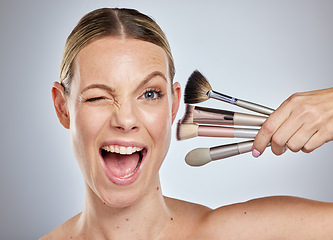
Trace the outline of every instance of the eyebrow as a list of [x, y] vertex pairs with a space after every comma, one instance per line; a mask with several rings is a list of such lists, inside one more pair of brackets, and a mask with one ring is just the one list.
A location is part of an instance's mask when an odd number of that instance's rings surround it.
[[[144, 80], [139, 84], [138, 88], [142, 87], [145, 85], [155, 77], [159, 76], [163, 78], [166, 82], [167, 80], [167, 79], [163, 73], [159, 71], [154, 71], [144, 78]], [[90, 89], [97, 88], [105, 90], [111, 93], [115, 92], [116, 91], [112, 88], [104, 84], [91, 84], [82, 90], [81, 93], [82, 94], [86, 91]]]
[[159, 76], [163, 78], [166, 82], [167, 80], [167, 79], [163, 73], [159, 71], [155, 71], [149, 74], [149, 75], [145, 77], [143, 81], [139, 84], [138, 88], [143, 87], [145, 85], [155, 77]]
[[82, 90], [81, 94], [90, 89], [97, 88], [105, 90], [111, 93], [115, 92], [113, 91], [115, 90], [110, 87], [104, 84], [92, 84], [88, 86]]

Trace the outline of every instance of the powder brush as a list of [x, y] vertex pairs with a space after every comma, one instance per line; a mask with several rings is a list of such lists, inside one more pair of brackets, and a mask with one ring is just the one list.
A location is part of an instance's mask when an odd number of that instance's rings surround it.
[[218, 160], [245, 153], [253, 151], [252, 150], [253, 143], [254, 141], [252, 139], [251, 141], [247, 141], [243, 142], [235, 143], [224, 145], [208, 148], [200, 148], [194, 149], [187, 154], [185, 158], [185, 161], [188, 165], [193, 166], [202, 166], [212, 161]]

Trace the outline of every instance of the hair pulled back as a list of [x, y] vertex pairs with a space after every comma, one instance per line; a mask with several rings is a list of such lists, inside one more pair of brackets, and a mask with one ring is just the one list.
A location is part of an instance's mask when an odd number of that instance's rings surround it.
[[73, 66], [74, 60], [79, 51], [90, 42], [99, 38], [109, 36], [142, 40], [152, 43], [163, 48], [167, 55], [168, 59], [169, 72], [172, 84], [175, 72], [175, 67], [169, 44], [164, 33], [156, 22], [151, 18], [133, 9], [105, 8], [101, 8], [91, 12], [82, 17], [67, 39], [64, 50], [60, 71], [60, 82], [64, 87], [67, 94], [70, 92], [70, 85], [74, 73]]

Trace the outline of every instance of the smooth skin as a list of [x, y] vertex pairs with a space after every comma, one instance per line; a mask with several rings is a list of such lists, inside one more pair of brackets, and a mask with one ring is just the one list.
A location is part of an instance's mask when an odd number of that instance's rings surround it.
[[[105, 37], [90, 43], [81, 50], [75, 60], [75, 72], [69, 96], [65, 94], [63, 87], [58, 83], [53, 84], [52, 93], [55, 109], [60, 122], [70, 133], [72, 147], [83, 175], [86, 188], [85, 206], [81, 212], [41, 239], [142, 239], [146, 240], [166, 239], [189, 240], [204, 239], [333, 239], [333, 208], [331, 204], [290, 197], [273, 197], [254, 200], [248, 202], [226, 206], [213, 210], [203, 206], [162, 196], [158, 172], [168, 150], [170, 142], [171, 126], [178, 111], [181, 91], [179, 83], [171, 84], [168, 68], [167, 57], [163, 49], [153, 44], [139, 40]], [[134, 182], [126, 185], [119, 185], [111, 181], [106, 175], [101, 163], [99, 150], [105, 143], [110, 144], [144, 146], [147, 150], [140, 175]]]

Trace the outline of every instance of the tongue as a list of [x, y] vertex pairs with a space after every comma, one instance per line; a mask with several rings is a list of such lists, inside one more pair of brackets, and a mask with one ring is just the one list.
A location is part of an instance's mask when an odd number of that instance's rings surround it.
[[106, 164], [112, 173], [114, 175], [119, 178], [123, 178], [127, 177], [132, 174], [135, 170], [138, 164], [140, 157], [139, 153], [137, 152], [134, 153], [129, 155], [125, 155], [114, 153], [113, 153], [108, 152], [103, 154], [103, 157]]

